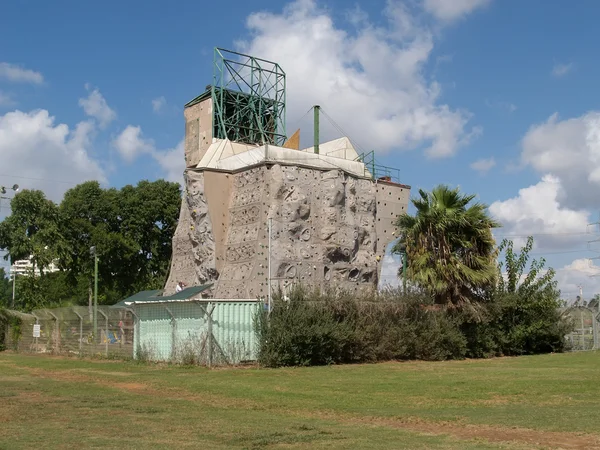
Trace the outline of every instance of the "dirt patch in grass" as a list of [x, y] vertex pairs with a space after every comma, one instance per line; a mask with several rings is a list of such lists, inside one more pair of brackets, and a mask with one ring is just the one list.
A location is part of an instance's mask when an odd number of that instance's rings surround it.
[[433, 422], [414, 417], [405, 418], [359, 417], [347, 416], [342, 414], [329, 412], [324, 413], [314, 412], [304, 412], [301, 416], [306, 417], [320, 418], [348, 424], [379, 427], [388, 427], [431, 435], [448, 435], [463, 440], [484, 440], [489, 442], [504, 443], [508, 442], [531, 445], [544, 448], [586, 450], [600, 449], [600, 436], [575, 433], [540, 431], [531, 429], [499, 427], [469, 424], [457, 422]]
[[133, 373], [129, 372], [106, 371], [101, 371], [90, 369], [73, 369], [76, 371], [84, 373], [88, 373], [96, 375], [103, 375], [121, 377], [129, 377], [134, 375]]
[[0, 384], [4, 382], [16, 382], [23, 381], [23, 378], [18, 376], [0, 376]]
[[499, 406], [505, 405], [522, 401], [522, 396], [515, 395], [511, 396], [493, 395], [491, 398], [468, 402], [472, 405]]

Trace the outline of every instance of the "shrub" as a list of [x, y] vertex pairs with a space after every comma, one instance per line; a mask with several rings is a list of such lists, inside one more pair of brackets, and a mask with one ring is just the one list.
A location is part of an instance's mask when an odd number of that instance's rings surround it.
[[465, 357], [467, 341], [460, 331], [455, 319], [442, 308], [434, 306], [432, 299], [420, 294], [403, 295], [398, 292], [390, 292], [380, 295], [354, 297], [347, 293], [314, 293], [297, 286], [290, 294], [289, 299], [284, 300], [281, 293], [273, 297], [273, 308], [269, 318], [265, 312], [261, 312], [257, 319], [257, 329], [259, 344], [259, 362], [268, 367], [287, 366], [298, 366], [414, 359], [437, 360]]
[[18, 350], [18, 346], [22, 336], [22, 321], [21, 319], [10, 314], [5, 310], [0, 309], [0, 351], [6, 350], [11, 343], [12, 345], [12, 350]]

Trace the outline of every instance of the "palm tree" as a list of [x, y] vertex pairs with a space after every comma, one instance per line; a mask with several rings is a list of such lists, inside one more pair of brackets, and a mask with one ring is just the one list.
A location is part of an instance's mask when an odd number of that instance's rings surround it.
[[461, 194], [458, 188], [452, 189], [444, 185], [439, 185], [430, 192], [419, 190], [420, 197], [412, 200], [416, 210], [415, 216], [404, 214], [399, 217], [396, 224], [399, 228], [401, 237], [392, 250], [397, 253], [406, 252], [408, 262], [406, 275], [413, 284], [431, 293], [436, 303], [451, 307], [473, 306], [483, 299], [487, 290], [495, 286], [497, 271], [496, 258], [497, 254], [495, 241], [490, 230], [501, 225], [488, 215], [486, 205], [479, 203], [469, 204], [476, 196]]

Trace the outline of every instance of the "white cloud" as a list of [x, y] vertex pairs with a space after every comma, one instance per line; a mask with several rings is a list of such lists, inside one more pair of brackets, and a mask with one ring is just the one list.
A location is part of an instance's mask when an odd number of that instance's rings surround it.
[[164, 107], [166, 104], [166, 100], [164, 96], [162, 96], [152, 100], [152, 104], [153, 110], [156, 113], [160, 112]]
[[503, 227], [494, 234], [503, 235], [522, 236], [514, 240], [516, 245], [522, 245], [526, 240], [525, 236], [534, 235], [536, 247], [546, 249], [572, 247], [574, 243], [581, 243], [582, 237], [586, 233], [590, 219], [589, 211], [581, 210], [575, 210], [560, 206], [558, 200], [562, 187], [560, 180], [556, 176], [546, 175], [535, 185], [519, 190], [518, 196], [504, 201], [496, 201], [490, 205], [489, 210], [493, 217], [500, 221]]
[[462, 18], [477, 9], [484, 7], [491, 3], [491, 0], [424, 0], [424, 6], [425, 10], [441, 21], [450, 22]]
[[183, 182], [182, 175], [185, 168], [184, 149], [184, 140], [180, 141], [174, 148], [166, 150], [161, 150], [157, 149], [153, 140], [144, 137], [141, 127], [129, 125], [113, 140], [112, 144], [126, 162], [131, 163], [138, 157], [145, 154], [151, 156], [159, 165], [165, 173], [165, 179], [170, 181]]
[[472, 169], [481, 173], [481, 174], [485, 174], [486, 173], [496, 165], [496, 160], [492, 157], [485, 159], [480, 159], [470, 164], [471, 169]]
[[[424, 66], [429, 59], [434, 45], [432, 33], [399, 1], [390, 1], [384, 13], [386, 25], [380, 26], [368, 21], [364, 14], [353, 14], [356, 29], [351, 33], [337, 27], [329, 13], [318, 8], [314, 0], [298, 0], [285, 7], [281, 14], [265, 12], [252, 14], [247, 19], [250, 41], [239, 43], [240, 51], [278, 62], [286, 72], [288, 116], [288, 123], [291, 129], [312, 105], [319, 104], [344, 130], [361, 130], [360, 135], [354, 136], [362, 147], [386, 152], [395, 149], [409, 149], [425, 146], [427, 155], [434, 157], [449, 157], [482, 131], [478, 128], [466, 129], [471, 113], [455, 109], [439, 101], [441, 86], [424, 74]], [[324, 123], [322, 139], [334, 137]]]
[[90, 156], [92, 138], [94, 131], [94, 124], [90, 122], [81, 122], [71, 129], [65, 124], [56, 124], [55, 119], [45, 109], [28, 112], [15, 111], [0, 115], [0, 153], [2, 157], [1, 172], [2, 184], [7, 185], [18, 184], [25, 189], [42, 189], [51, 200], [60, 201], [65, 191], [78, 183], [93, 179], [106, 183], [105, 174], [98, 162]]
[[571, 72], [574, 67], [574, 63], [562, 64], [557, 63], [553, 67], [552, 71], [552, 75], [558, 78], [560, 78], [566, 75], [570, 72]]
[[0, 79], [5, 79], [12, 82], [20, 82], [36, 84], [43, 84], [44, 79], [41, 73], [33, 70], [23, 68], [17, 65], [5, 62], [0, 62]]
[[381, 262], [381, 268], [379, 285], [379, 289], [392, 288], [396, 288], [402, 286], [402, 281], [399, 275], [399, 271], [401, 267], [401, 260], [400, 256], [391, 254], [391, 246], [386, 249], [386, 253]]
[[579, 295], [579, 285], [583, 290], [583, 299], [590, 300], [595, 294], [600, 293], [600, 266], [595, 265], [592, 260], [584, 258], [585, 259], [576, 259], [569, 264], [556, 270], [556, 279], [563, 298], [566, 299], [575, 300], [577, 295]]
[[174, 148], [164, 151], [154, 151], [153, 156], [165, 173], [165, 179], [172, 181], [181, 183], [183, 179], [183, 173], [185, 168], [184, 149], [184, 142], [182, 139]]
[[557, 114], [552, 115], [546, 122], [532, 126], [522, 140], [522, 147], [521, 160], [523, 164], [531, 166], [540, 173], [550, 173], [560, 178], [564, 190], [559, 199], [562, 203], [567, 202], [573, 208], [589, 208], [598, 209], [600, 205], [600, 198], [597, 194], [600, 183], [600, 112], [592, 111], [582, 116], [560, 121]]
[[128, 125], [112, 142], [113, 147], [117, 149], [122, 158], [127, 162], [130, 163], [140, 155], [146, 153], [152, 154], [155, 150], [153, 141], [143, 137], [141, 127], [137, 126]]
[[117, 116], [115, 111], [109, 107], [105, 99], [97, 88], [92, 90], [89, 85], [86, 84], [86, 89], [89, 93], [88, 98], [79, 98], [79, 104], [84, 110], [84, 111], [88, 116], [93, 117], [97, 120], [101, 128], [106, 127], [111, 122], [116, 119]]

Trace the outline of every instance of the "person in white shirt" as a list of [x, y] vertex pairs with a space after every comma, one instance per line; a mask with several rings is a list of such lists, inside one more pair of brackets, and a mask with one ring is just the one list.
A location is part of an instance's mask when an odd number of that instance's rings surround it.
[[182, 282], [178, 282], [178, 283], [176, 287], [176, 292], [179, 292], [183, 290], [185, 286], [186, 285]]

